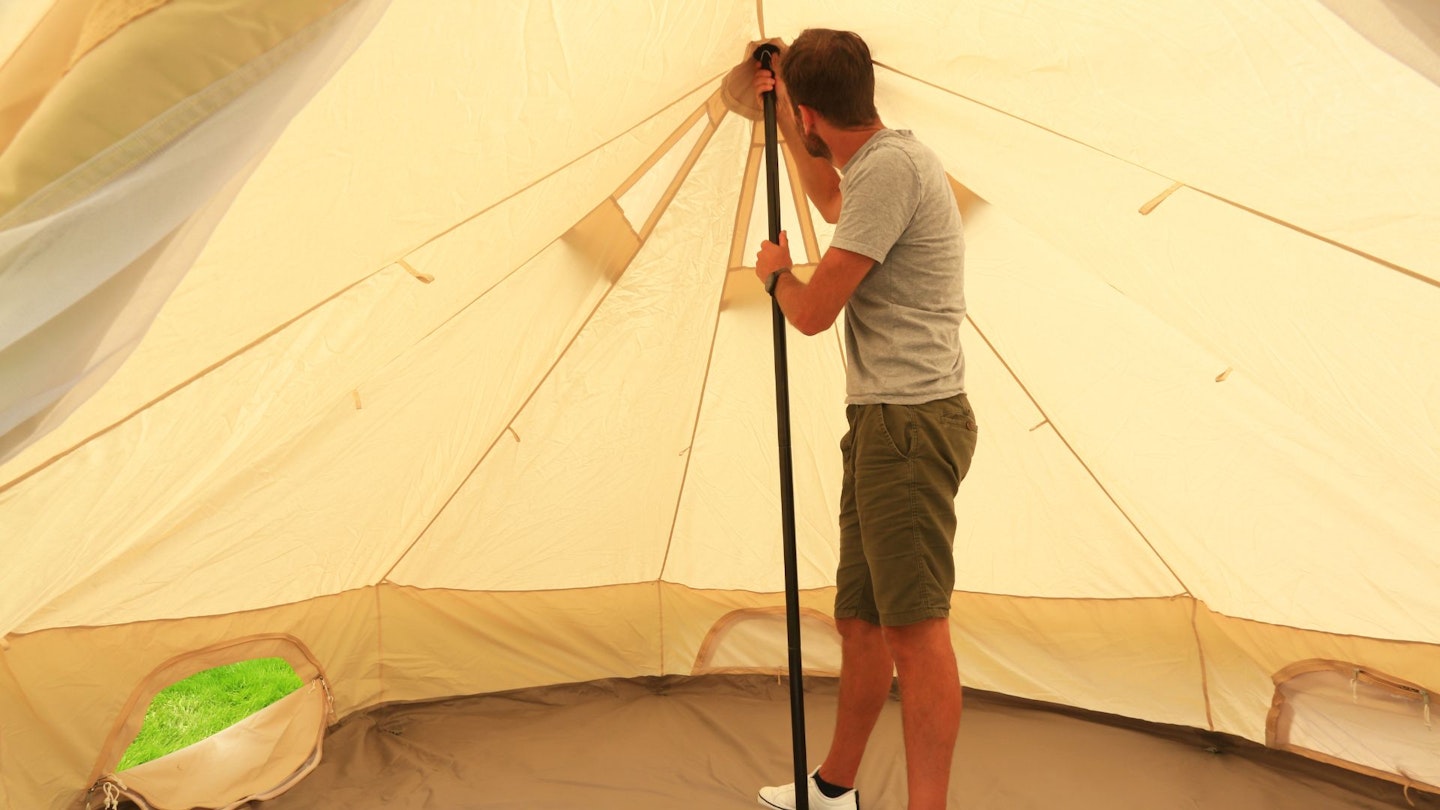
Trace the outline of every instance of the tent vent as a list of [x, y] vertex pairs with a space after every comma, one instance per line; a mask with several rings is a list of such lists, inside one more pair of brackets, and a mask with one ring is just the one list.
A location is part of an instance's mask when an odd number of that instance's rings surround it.
[[686, 160], [692, 153], [706, 130], [708, 121], [704, 116], [697, 115], [689, 122], [689, 126], [682, 136], [670, 142], [668, 150], [651, 158], [651, 167], [630, 186], [617, 194], [617, 202], [636, 233], [643, 236], [644, 226], [648, 222], [670, 186], [681, 172]]
[[1291, 666], [1275, 675], [1276, 689], [1267, 726], [1267, 742], [1272, 746], [1340, 766], [1433, 791], [1440, 791], [1440, 741], [1434, 728], [1430, 708], [1432, 690], [1354, 663], [1311, 659]]
[[[715, 622], [701, 646], [691, 674], [785, 673], [788, 648], [784, 607], [735, 609]], [[840, 639], [831, 619], [820, 611], [801, 607], [802, 662], [804, 673], [812, 675], [838, 675], [840, 660]]]
[[91, 794], [116, 795], [142, 808], [234, 807], [249, 800], [273, 798], [291, 787], [318, 765], [324, 732], [334, 712], [333, 699], [312, 654], [295, 638], [281, 634], [266, 634], [227, 641], [168, 660], [140, 681], [127, 701], [121, 719], [99, 752]]

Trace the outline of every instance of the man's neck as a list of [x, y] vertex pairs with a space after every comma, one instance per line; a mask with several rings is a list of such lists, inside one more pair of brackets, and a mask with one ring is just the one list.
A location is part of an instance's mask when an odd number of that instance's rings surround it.
[[877, 133], [886, 128], [878, 120], [874, 125], [852, 129], [829, 128], [829, 132], [825, 134], [825, 140], [830, 149], [833, 165], [839, 170], [843, 170], [856, 153]]

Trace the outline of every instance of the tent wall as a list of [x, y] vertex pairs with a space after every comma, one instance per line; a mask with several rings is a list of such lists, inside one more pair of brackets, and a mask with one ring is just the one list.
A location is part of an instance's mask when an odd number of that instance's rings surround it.
[[[336, 718], [382, 704], [618, 677], [695, 674], [705, 642], [737, 611], [759, 612], [783, 605], [781, 594], [697, 590], [670, 583], [639, 583], [568, 591], [488, 593], [384, 585], [274, 608], [224, 615], [98, 627], [57, 629], [11, 636], [0, 667], [0, 750], [9, 762], [23, 753], [23, 768], [7, 769], [0, 781], [10, 796], [29, 797], [26, 806], [67, 808], [109, 762], [99, 761], [108, 745], [114, 758], [122, 724], [136, 721], [146, 706], [131, 704], [142, 681], [177, 657], [246, 637], [280, 634], [293, 637], [315, 658], [332, 693]], [[1053, 600], [956, 593], [952, 633], [966, 686], [1058, 704], [1229, 733], [1264, 744], [1277, 673], [1296, 663], [1314, 659], [1361, 662], [1396, 677], [1432, 686], [1440, 648], [1297, 630], [1224, 617], [1186, 599]], [[783, 673], [784, 626], [778, 622], [759, 634], [729, 636], [723, 657], [751, 672]], [[803, 592], [801, 606], [828, 614], [833, 589]], [[824, 632], [805, 639], [812, 655], [826, 643]], [[836, 674], [811, 660], [808, 673]]]

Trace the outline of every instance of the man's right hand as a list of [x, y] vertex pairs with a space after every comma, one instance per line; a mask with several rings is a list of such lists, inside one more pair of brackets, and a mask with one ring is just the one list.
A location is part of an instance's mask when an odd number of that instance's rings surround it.
[[771, 90], [776, 91], [777, 109], [788, 110], [790, 106], [787, 92], [783, 80], [777, 77], [773, 71], [765, 68], [758, 68], [755, 73], [754, 86], [757, 100], [763, 108], [763, 94]]

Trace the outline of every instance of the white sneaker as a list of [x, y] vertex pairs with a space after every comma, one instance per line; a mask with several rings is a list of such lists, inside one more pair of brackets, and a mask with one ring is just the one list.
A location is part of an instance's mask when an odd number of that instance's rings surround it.
[[[807, 782], [809, 789], [809, 807], [813, 810], [859, 810], [858, 791], [853, 789], [847, 791], [839, 797], [829, 798], [820, 791], [815, 779], [818, 769], [811, 771]], [[763, 787], [759, 790], [758, 798], [760, 806], [779, 810], [796, 810], [796, 790], [794, 782], [783, 786]]]

